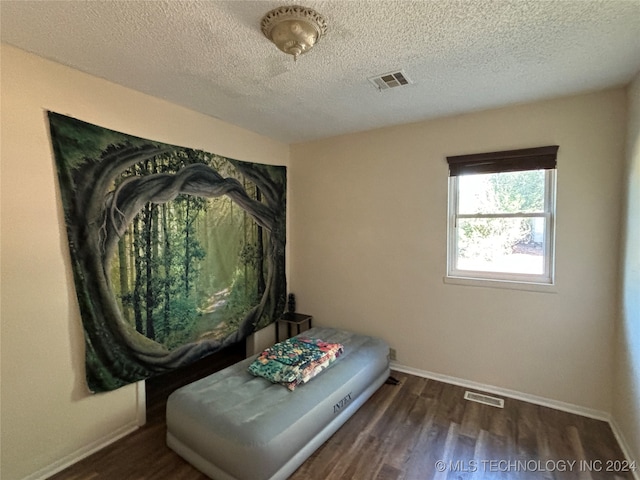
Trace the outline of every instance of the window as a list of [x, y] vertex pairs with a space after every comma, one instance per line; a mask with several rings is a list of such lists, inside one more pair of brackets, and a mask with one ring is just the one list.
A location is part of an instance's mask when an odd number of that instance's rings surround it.
[[448, 279], [468, 279], [514, 282], [553, 285], [554, 259], [555, 193], [557, 145], [537, 148], [448, 157], [450, 175], [449, 182]]

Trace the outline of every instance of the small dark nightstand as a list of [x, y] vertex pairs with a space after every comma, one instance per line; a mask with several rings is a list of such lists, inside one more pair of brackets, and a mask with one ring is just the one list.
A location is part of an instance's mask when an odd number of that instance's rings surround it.
[[292, 326], [297, 326], [297, 334], [302, 332], [301, 328], [304, 323], [308, 323], [307, 329], [312, 328], [312, 316], [306, 314], [285, 312], [281, 317], [276, 320], [276, 343], [280, 342], [280, 323], [286, 323], [287, 327], [287, 338], [292, 337]]

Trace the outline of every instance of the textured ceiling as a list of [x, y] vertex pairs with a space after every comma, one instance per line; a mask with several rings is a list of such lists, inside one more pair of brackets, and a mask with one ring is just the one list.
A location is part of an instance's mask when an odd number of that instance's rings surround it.
[[[89, 73], [289, 143], [604, 88], [626, 84], [640, 68], [640, 0], [592, 0], [364, 1], [300, 1], [302, 5], [316, 9], [327, 19], [329, 31], [311, 52], [300, 57], [297, 63], [276, 49], [260, 32], [260, 18], [272, 8], [297, 2], [251, 1], [0, 1], [0, 38], [4, 42]], [[367, 78], [402, 68], [414, 83], [410, 86], [378, 92]]]

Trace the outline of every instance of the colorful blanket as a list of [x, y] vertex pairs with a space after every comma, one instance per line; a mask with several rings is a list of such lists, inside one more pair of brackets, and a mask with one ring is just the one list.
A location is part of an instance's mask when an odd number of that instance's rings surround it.
[[263, 351], [249, 367], [248, 370], [251, 374], [265, 378], [274, 383], [279, 383], [285, 386], [290, 390], [294, 390], [297, 386], [306, 383], [332, 364], [343, 352], [343, 345], [336, 343], [328, 343], [320, 339], [303, 337], [294, 337], [276, 344]]

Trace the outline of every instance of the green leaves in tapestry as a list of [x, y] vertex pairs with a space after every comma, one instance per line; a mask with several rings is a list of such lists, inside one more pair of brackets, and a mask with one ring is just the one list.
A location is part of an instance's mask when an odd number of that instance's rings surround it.
[[151, 141], [105, 129], [50, 112], [49, 119], [60, 182], [75, 280], [87, 345], [87, 381], [95, 391], [107, 390], [183, 365], [240, 340], [271, 322], [283, 311], [286, 293], [284, 270], [284, 246], [286, 238], [286, 168], [243, 162], [205, 152]]

